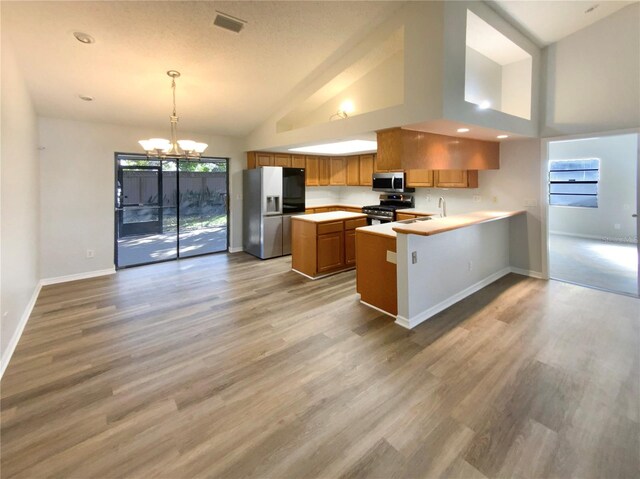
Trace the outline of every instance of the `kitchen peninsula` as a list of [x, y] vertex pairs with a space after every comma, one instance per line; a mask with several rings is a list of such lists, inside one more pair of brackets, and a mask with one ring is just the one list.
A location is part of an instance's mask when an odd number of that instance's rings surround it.
[[357, 270], [357, 289], [362, 302], [396, 318], [396, 323], [407, 328], [411, 328], [459, 301], [511, 271], [509, 262], [510, 248], [517, 247], [510, 237], [509, 219], [521, 215], [524, 211], [483, 211], [426, 221], [412, 220], [365, 227], [356, 230]]

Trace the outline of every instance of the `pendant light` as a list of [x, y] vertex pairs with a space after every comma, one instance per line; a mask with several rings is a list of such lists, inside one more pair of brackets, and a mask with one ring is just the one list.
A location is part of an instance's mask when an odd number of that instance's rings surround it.
[[170, 117], [170, 127], [171, 139], [155, 138], [144, 140], [140, 140], [139, 143], [146, 152], [148, 157], [164, 158], [168, 156], [173, 157], [181, 157], [185, 159], [199, 159], [208, 145], [206, 143], [202, 143], [191, 140], [177, 140], [177, 129], [178, 117], [176, 111], [176, 78], [180, 77], [181, 73], [172, 69], [166, 73], [172, 80], [171, 85], [173, 96], [173, 111]]

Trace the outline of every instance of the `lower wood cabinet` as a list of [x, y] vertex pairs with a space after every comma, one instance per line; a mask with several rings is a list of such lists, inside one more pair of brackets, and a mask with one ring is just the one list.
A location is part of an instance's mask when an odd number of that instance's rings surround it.
[[344, 266], [344, 232], [342, 231], [324, 234], [318, 234], [317, 239], [317, 273], [324, 273], [329, 272], [340, 269]]
[[417, 216], [413, 214], [401, 213], [396, 213], [396, 221], [400, 221], [410, 219], [415, 219], [416, 217]]
[[366, 215], [356, 217], [352, 216], [348, 219], [319, 222], [306, 220], [301, 217], [292, 217], [292, 269], [309, 277], [314, 278], [340, 271], [353, 268], [356, 262], [355, 228], [366, 226]]

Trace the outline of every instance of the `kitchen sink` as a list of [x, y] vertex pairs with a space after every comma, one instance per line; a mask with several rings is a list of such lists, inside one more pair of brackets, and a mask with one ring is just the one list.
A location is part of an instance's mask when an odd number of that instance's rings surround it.
[[398, 221], [395, 223], [404, 224], [410, 224], [418, 222], [427, 221], [433, 219], [429, 216], [425, 216], [423, 217], [422, 217], [410, 219]]

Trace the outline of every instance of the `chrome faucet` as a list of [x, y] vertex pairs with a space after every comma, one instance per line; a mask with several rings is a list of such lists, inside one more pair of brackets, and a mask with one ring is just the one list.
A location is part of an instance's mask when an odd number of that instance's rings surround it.
[[438, 207], [442, 209], [440, 216], [442, 217], [446, 217], [447, 216], [446, 209], [446, 201], [443, 197], [439, 197], [438, 203]]

